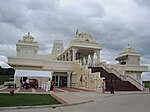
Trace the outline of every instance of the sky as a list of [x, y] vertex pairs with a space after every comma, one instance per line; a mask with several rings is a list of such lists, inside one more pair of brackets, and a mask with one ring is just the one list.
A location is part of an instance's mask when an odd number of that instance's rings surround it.
[[[101, 55], [101, 60], [110, 63], [116, 63], [115, 59], [122, 50], [124, 48], [129, 44], [133, 48], [141, 53], [141, 64], [148, 65], [150, 69], [150, 65], [150, 10], [150, 0], [82, 0], [78, 1], [74, 0], [0, 0], [0, 59], [0, 63], [7, 62], [7, 57], [16, 55], [16, 42], [29, 32], [32, 33], [31, 34], [38, 43], [39, 47], [38, 54], [50, 54], [52, 49], [53, 41], [56, 39], [63, 40], [65, 49], [69, 44], [69, 42], [74, 38], [77, 28], [81, 32], [90, 32], [102, 48]], [[145, 73], [141, 76], [145, 79], [150, 79], [150, 73]]]

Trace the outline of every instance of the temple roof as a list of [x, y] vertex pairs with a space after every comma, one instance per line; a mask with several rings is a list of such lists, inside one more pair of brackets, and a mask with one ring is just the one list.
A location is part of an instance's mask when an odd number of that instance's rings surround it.
[[134, 49], [128, 44], [128, 46], [124, 48], [122, 52], [118, 54], [120, 55], [118, 57], [124, 56], [127, 55], [136, 55], [140, 56], [140, 53]]
[[122, 60], [127, 60], [130, 54], [130, 56], [140, 56], [140, 53], [134, 49], [128, 44], [128, 46], [123, 49], [121, 53], [119, 53], [118, 57], [114, 60], [119, 60], [117, 61]]
[[127, 47], [123, 49], [122, 53], [119, 54], [129, 53], [138, 54], [140, 53], [134, 49], [128, 44], [128, 46]]
[[80, 32], [79, 33], [77, 29], [76, 34], [74, 38], [70, 43], [70, 46], [84, 46], [82, 45], [87, 46], [88, 46], [100, 48], [100, 47], [99, 43], [96, 42], [92, 36], [92, 34], [90, 33]]
[[89, 42], [96, 43], [94, 39], [93, 38], [91, 33], [80, 32], [79, 33], [77, 29], [75, 37], [73, 40], [73, 41], [84, 42]]
[[23, 41], [27, 41], [32, 42], [34, 41], [34, 37], [30, 35], [30, 32], [28, 32], [28, 34], [24, 36], [23, 37]]

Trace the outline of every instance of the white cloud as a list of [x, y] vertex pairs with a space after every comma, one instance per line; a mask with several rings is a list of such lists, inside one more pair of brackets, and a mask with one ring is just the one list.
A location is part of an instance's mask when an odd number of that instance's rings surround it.
[[7, 63], [8, 59], [4, 56], [0, 55], [0, 61], [3, 62]]
[[7, 64], [8, 63], [2, 62], [0, 61], [0, 66], [3, 68], [9, 68], [12, 67]]
[[16, 55], [16, 50], [15, 45], [18, 40], [22, 38], [27, 32], [31, 32], [31, 34], [39, 44], [39, 53], [47, 54], [51, 52], [51, 47], [54, 39], [59, 39], [64, 40], [65, 47], [69, 45], [67, 44], [71, 41], [75, 34], [76, 29], [79, 29], [79, 31], [91, 32], [97, 42], [99, 42], [102, 46], [103, 50], [101, 54], [102, 59], [107, 61], [110, 63], [115, 62], [114, 60], [118, 54], [128, 43], [132, 45], [135, 49], [140, 51], [142, 58], [142, 64], [146, 64], [150, 66], [149, 60], [150, 56], [149, 49], [150, 51], [150, 43], [149, 45], [150, 37], [150, 8], [149, 1], [145, 0], [91, 0], [81, 0], [79, 1], [71, 0], [13, 0], [4, 0], [0, 2], [0, 35], [1, 33], [0, 42], [0, 53], [6, 57]]
[[147, 73], [143, 73], [142, 76], [142, 80], [145, 81], [150, 81], [150, 72], [145, 72]]
[[3, 68], [10, 68], [10, 67], [7, 63], [8, 59], [4, 56], [0, 55], [0, 66]]

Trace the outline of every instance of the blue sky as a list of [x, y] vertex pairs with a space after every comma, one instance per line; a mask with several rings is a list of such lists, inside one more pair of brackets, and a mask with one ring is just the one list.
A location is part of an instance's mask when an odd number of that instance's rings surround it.
[[[31, 32], [31, 34], [39, 44], [39, 54], [50, 54], [51, 52], [53, 42], [55, 39], [59, 39], [64, 40], [65, 49], [69, 43], [74, 37], [76, 31], [78, 28], [80, 32], [91, 32], [96, 41], [100, 43], [100, 44], [103, 49], [101, 53], [101, 60], [106, 61], [109, 63], [116, 63], [115, 59], [118, 54], [129, 44], [136, 50], [141, 53], [141, 64], [148, 65], [150, 68], [150, 43], [149, 45], [150, 39], [150, 1], [146, 0], [84, 0], [76, 1], [74, 0], [0, 0], [0, 35], [1, 33], [0, 42], [0, 53], [2, 61], [4, 57], [15, 56], [16, 54], [16, 42], [29, 32]], [[146, 73], [142, 76], [145, 78], [149, 78], [150, 73]]]

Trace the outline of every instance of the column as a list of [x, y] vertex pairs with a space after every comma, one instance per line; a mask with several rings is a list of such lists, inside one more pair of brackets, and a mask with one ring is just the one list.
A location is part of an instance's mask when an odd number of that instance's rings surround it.
[[67, 87], [70, 87], [70, 80], [71, 72], [67, 72], [68, 76], [67, 77]]
[[66, 61], [69, 61], [68, 56], [68, 51], [66, 54]]
[[58, 82], [57, 80], [58, 86], [56, 87], [59, 87], [60, 77], [58, 74]]
[[69, 50], [68, 53], [68, 61], [71, 61], [71, 54]]
[[76, 57], [77, 49], [74, 48], [72, 49], [73, 53], [72, 51], [73, 55], [73, 61], [77, 60], [76, 59]]
[[94, 59], [94, 53], [92, 53], [91, 55], [90, 53], [91, 61], [91, 65], [93, 65]]
[[60, 59], [61, 57], [61, 61], [63, 61], [63, 57], [61, 55]]
[[65, 60], [64, 55], [63, 53], [62, 58], [63, 62]]
[[84, 65], [84, 58], [82, 57], [79, 59], [81, 60], [81, 64]]
[[97, 63], [100, 63], [100, 50], [98, 50], [96, 51], [97, 59]]
[[67, 54], [67, 53], [65, 53], [65, 61], [67, 61], [67, 57], [68, 59]]
[[87, 66], [88, 62], [88, 55], [86, 55], [85, 58], [85, 63]]

